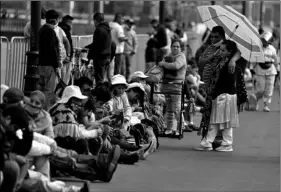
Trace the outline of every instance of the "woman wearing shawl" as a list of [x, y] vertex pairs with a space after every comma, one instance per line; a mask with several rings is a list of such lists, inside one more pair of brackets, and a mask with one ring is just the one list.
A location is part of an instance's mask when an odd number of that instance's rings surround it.
[[239, 127], [238, 107], [247, 100], [247, 96], [242, 70], [238, 67], [235, 68], [235, 72], [233, 73], [229, 70], [230, 60], [237, 51], [237, 45], [232, 41], [228, 40], [224, 40], [220, 46], [219, 55], [221, 56], [221, 60], [218, 64], [214, 65], [214, 69], [210, 76], [209, 86], [205, 88], [207, 92], [206, 106], [205, 104], [202, 120], [200, 125], [203, 130], [203, 138], [200, 145], [196, 150], [205, 151], [209, 151], [214, 149], [212, 145], [217, 135], [218, 131], [222, 131], [222, 136], [223, 138], [221, 146], [214, 150], [221, 151], [233, 151], [232, 145], [233, 139], [233, 128]]
[[[209, 87], [209, 84], [210, 76], [212, 73], [216, 64], [218, 64], [221, 59], [220, 55], [215, 53], [219, 51], [221, 43], [225, 40], [225, 32], [222, 26], [215, 26], [212, 30], [210, 36], [211, 45], [208, 46], [201, 57], [199, 59], [198, 65], [200, 69], [203, 69], [203, 72], [202, 79], [205, 84], [204, 85], [205, 88]], [[233, 74], [235, 67], [235, 63], [240, 57], [240, 53], [238, 50], [233, 56], [229, 62], [229, 69]]]

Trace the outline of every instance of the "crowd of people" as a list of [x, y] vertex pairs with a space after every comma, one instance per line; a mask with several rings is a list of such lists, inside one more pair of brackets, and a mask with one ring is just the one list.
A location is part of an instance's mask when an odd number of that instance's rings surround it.
[[[133, 30], [134, 20], [128, 19], [124, 28], [122, 15], [116, 14], [114, 21], [110, 23], [106, 22], [102, 13], [95, 13], [93, 17], [96, 29], [93, 36], [93, 43], [87, 46], [88, 51], [81, 62], [87, 65], [92, 65], [94, 69], [90, 76], [82, 75], [73, 76], [73, 68], [71, 60], [75, 54], [71, 40], [71, 16], [65, 16], [59, 23], [59, 14], [54, 9], [42, 13], [43, 22], [39, 34], [39, 63], [40, 79], [38, 89], [27, 96], [19, 89], [1, 85], [0, 126], [0, 189], [6, 192], [19, 191], [41, 191], [52, 192], [89, 191], [89, 182], [97, 181], [110, 182], [119, 164], [133, 165], [145, 159], [160, 147], [159, 137], [163, 136], [172, 138], [180, 136], [180, 127], [187, 132], [196, 131], [202, 138], [199, 146], [194, 150], [228, 152], [233, 150], [233, 129], [239, 127], [239, 112], [247, 105], [258, 109], [257, 101], [263, 97], [265, 112], [270, 112], [269, 106], [275, 83], [279, 81], [278, 73], [280, 62], [277, 56], [281, 42], [274, 33], [266, 32], [261, 35], [266, 62], [252, 64], [243, 59], [235, 42], [226, 39], [223, 27], [217, 26], [210, 30], [203, 45], [197, 51], [194, 58], [189, 56], [187, 38], [180, 24], [176, 29], [173, 19], [166, 19], [164, 26], [156, 20], [151, 21], [152, 29], [145, 53], [146, 72], [139, 71], [131, 72], [130, 68], [132, 57], [137, 51], [137, 38]], [[73, 176], [86, 181], [82, 187], [72, 186], [52, 178]], [[195, 126], [194, 117], [197, 112], [203, 115], [199, 126]], [[25, 34], [30, 34], [28, 23]], [[248, 90], [249, 85], [253, 87], [253, 93]], [[60, 84], [61, 91], [57, 91]]]

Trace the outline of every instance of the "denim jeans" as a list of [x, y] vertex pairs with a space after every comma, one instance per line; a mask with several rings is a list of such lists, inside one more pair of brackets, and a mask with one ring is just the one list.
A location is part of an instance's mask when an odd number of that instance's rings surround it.
[[95, 60], [94, 61], [94, 71], [95, 83], [98, 84], [99, 82], [103, 82], [105, 78], [106, 73], [110, 63], [110, 60], [109, 59], [101, 60], [97, 59]]
[[131, 53], [127, 53], [123, 56], [125, 57], [124, 61], [125, 59], [125, 77], [127, 81], [127, 83], [129, 79], [131, 74], [131, 67], [132, 63], [133, 55], [129, 54]]
[[63, 81], [66, 85], [69, 85], [71, 79], [71, 75], [73, 67], [72, 66], [72, 62], [68, 62], [70, 63], [64, 63], [61, 70], [61, 77]]
[[116, 54], [115, 57], [115, 62], [114, 71], [114, 75], [119, 74], [123, 75], [125, 74], [124, 67], [124, 57], [123, 53], [119, 53], [121, 54]]
[[45, 94], [46, 100], [46, 108], [48, 108], [52, 106], [55, 102], [56, 97], [55, 94], [55, 90], [58, 82], [57, 75], [55, 71], [54, 67], [50, 66], [40, 66], [39, 69], [39, 76], [40, 74], [39, 84], [41, 88], [41, 91]]

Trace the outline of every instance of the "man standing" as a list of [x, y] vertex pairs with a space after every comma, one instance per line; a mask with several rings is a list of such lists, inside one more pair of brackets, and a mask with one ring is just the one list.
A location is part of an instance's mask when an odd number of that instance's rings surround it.
[[[30, 38], [31, 34], [31, 29], [32, 31], [31, 25], [31, 21], [29, 21], [24, 28], [24, 36], [28, 38]], [[43, 26], [46, 22], [46, 9], [42, 7], [41, 8], [41, 26]]]
[[69, 54], [70, 55], [66, 55], [70, 58], [69, 61], [70, 62], [65, 62], [63, 65], [62, 74], [62, 78], [64, 82], [68, 85], [70, 81], [71, 77], [72, 65], [71, 61], [73, 57], [73, 45], [71, 35], [72, 37], [72, 21], [75, 19], [69, 15], [67, 15], [63, 17], [61, 22], [58, 25], [64, 32], [69, 43], [69, 49], [70, 47]]
[[85, 47], [90, 49], [89, 50], [88, 57], [89, 60], [93, 60], [94, 66], [94, 71], [95, 83], [97, 84], [104, 81], [105, 74], [109, 66], [111, 54], [111, 37], [110, 28], [108, 23], [104, 21], [104, 17], [103, 13], [98, 12], [93, 15], [95, 28], [96, 28], [94, 32], [92, 45], [91, 44]]
[[163, 60], [164, 56], [166, 56], [167, 55], [169, 50], [168, 43], [168, 36], [165, 27], [163, 25], [159, 24], [158, 20], [154, 19], [151, 22], [152, 27], [155, 29], [156, 33], [154, 36], [154, 37], [157, 41], [156, 47], [157, 49], [157, 59], [156, 63], [157, 63], [162, 60]]
[[124, 30], [122, 26], [123, 22], [123, 16], [120, 14], [116, 14], [113, 22], [110, 23], [112, 40], [116, 43], [116, 47], [115, 62], [115, 68], [114, 73], [115, 75], [118, 74], [124, 75], [124, 41], [127, 41], [127, 38], [125, 37]]
[[46, 95], [46, 108], [51, 107], [55, 102], [55, 91], [57, 83], [57, 76], [62, 66], [62, 61], [60, 58], [60, 53], [59, 40], [54, 29], [55, 25], [56, 25], [59, 18], [59, 13], [54, 10], [49, 10], [46, 14], [46, 24], [42, 26], [39, 32], [39, 72], [40, 78], [39, 83], [41, 87], [42, 92]]
[[133, 56], [136, 54], [137, 50], [137, 43], [138, 45], [136, 33], [132, 28], [132, 26], [136, 23], [134, 23], [133, 19], [129, 19], [126, 21], [126, 25], [124, 27], [125, 36], [129, 39], [125, 42], [124, 50], [125, 62], [126, 72], [125, 76], [128, 83], [130, 76], [131, 72], [131, 68], [132, 60]]

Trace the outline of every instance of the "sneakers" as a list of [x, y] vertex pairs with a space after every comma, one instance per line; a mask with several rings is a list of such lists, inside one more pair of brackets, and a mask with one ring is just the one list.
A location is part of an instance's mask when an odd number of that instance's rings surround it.
[[221, 146], [215, 149], [216, 151], [223, 152], [232, 152], [233, 150], [232, 146], [230, 145], [226, 146]]
[[104, 182], [110, 182], [115, 171], [116, 171], [118, 163], [119, 157], [120, 159], [121, 150], [119, 145], [115, 145], [109, 153], [108, 156], [107, 166], [107, 170], [105, 175]]
[[268, 106], [268, 105], [265, 104], [263, 110], [265, 112], [270, 112], [270, 110]]
[[199, 151], [211, 151], [214, 149], [211, 147], [205, 147], [200, 145], [199, 147], [194, 148], [194, 150]]

